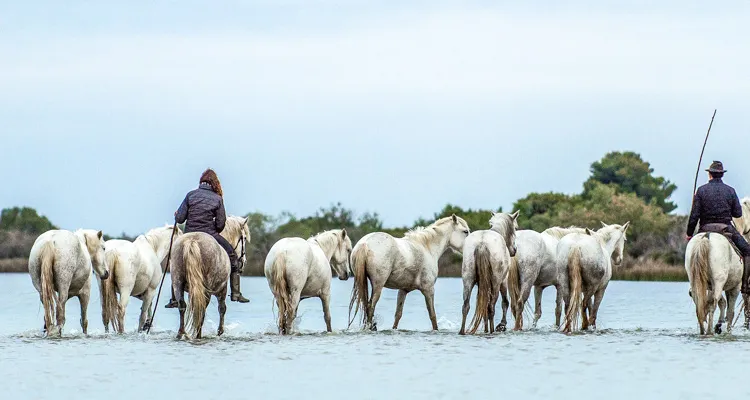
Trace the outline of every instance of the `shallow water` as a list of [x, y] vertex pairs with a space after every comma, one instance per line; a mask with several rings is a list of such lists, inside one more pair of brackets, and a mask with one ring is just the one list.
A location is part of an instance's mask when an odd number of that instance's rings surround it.
[[[487, 398], [505, 396], [604, 398], [694, 398], [699, 396], [738, 397], [746, 392], [744, 371], [750, 352], [750, 335], [739, 327], [734, 334], [700, 339], [695, 333], [694, 308], [687, 294], [687, 283], [646, 283], [612, 282], [607, 290], [598, 321], [599, 332], [566, 336], [551, 329], [554, 321], [554, 288], [545, 291], [544, 314], [538, 329], [525, 332], [462, 337], [457, 334], [461, 319], [461, 283], [459, 279], [439, 279], [436, 290], [436, 308], [441, 331], [429, 333], [430, 323], [421, 294], [413, 292], [407, 298], [400, 331], [361, 332], [355, 329], [346, 331], [349, 296], [352, 282], [333, 281], [332, 306], [334, 334], [325, 334], [319, 299], [308, 299], [300, 304], [299, 334], [282, 338], [275, 333], [272, 297], [264, 278], [243, 278], [243, 292], [251, 298], [251, 304], [229, 303], [226, 336], [215, 338], [217, 315], [215, 300], [211, 304], [206, 325], [209, 337], [201, 341], [175, 341], [178, 312], [159, 308], [151, 336], [133, 333], [141, 302], [133, 298], [127, 312], [127, 335], [103, 334], [98, 294], [94, 292], [89, 309], [89, 337], [80, 334], [78, 300], [69, 301], [63, 339], [42, 339], [42, 316], [35, 290], [26, 274], [1, 274], [0, 279], [0, 375], [5, 399], [32, 399], [105, 398], [109, 399], [160, 398], [202, 399], [211, 398], [324, 398], [328, 399], [435, 398]], [[381, 329], [392, 326], [397, 292], [386, 290], [376, 312]], [[167, 302], [169, 293], [163, 293], [161, 305]]]

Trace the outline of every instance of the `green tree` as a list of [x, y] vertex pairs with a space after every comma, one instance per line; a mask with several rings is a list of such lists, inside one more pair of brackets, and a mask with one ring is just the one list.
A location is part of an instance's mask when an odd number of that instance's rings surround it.
[[40, 216], [35, 209], [27, 207], [20, 208], [16, 207], [3, 209], [0, 214], [0, 230], [9, 231], [13, 230], [33, 234], [40, 234], [49, 230], [58, 229], [44, 216]]
[[571, 196], [560, 193], [548, 192], [546, 193], [532, 193], [514, 203], [513, 208], [514, 211], [520, 211], [518, 221], [519, 229], [530, 229], [538, 231], [542, 231], [551, 226], [552, 221], [561, 209], [574, 203], [580, 200], [578, 196]]
[[[438, 219], [450, 216], [454, 214], [464, 219], [467, 223], [472, 231], [475, 230], [489, 229], [489, 221], [492, 216], [493, 211], [479, 209], [475, 210], [471, 209], [464, 209], [458, 206], [450, 204], [447, 204], [442, 210], [434, 214], [433, 220], [425, 220], [423, 217], [415, 221], [415, 226], [425, 226], [429, 225]], [[503, 208], [499, 208], [494, 212], [501, 212]]]
[[662, 177], [653, 176], [654, 171], [649, 163], [643, 160], [638, 153], [629, 152], [611, 152], [605, 155], [601, 160], [594, 162], [591, 166], [591, 176], [584, 184], [583, 197], [590, 197], [597, 183], [614, 186], [618, 192], [633, 193], [648, 204], [653, 204], [661, 208], [666, 213], [670, 213], [678, 207], [672, 202], [668, 201], [670, 197], [677, 188], [674, 184]]

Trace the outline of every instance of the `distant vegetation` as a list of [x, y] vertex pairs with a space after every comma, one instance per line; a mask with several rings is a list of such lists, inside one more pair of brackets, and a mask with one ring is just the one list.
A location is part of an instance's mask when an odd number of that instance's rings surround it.
[[[686, 217], [670, 213], [677, 208], [669, 199], [677, 187], [665, 178], [653, 175], [653, 168], [637, 154], [632, 152], [611, 152], [591, 165], [591, 175], [584, 183], [580, 194], [546, 193], [531, 193], [514, 203], [513, 211], [520, 209], [519, 228], [541, 231], [549, 227], [574, 225], [598, 229], [600, 221], [620, 224], [631, 221], [626, 247], [627, 255], [624, 265], [614, 273], [617, 278], [639, 280], [685, 280], [684, 271], [681, 270], [685, 252], [685, 245], [682, 235], [686, 225]], [[487, 229], [491, 212], [503, 210], [472, 210], [449, 204], [426, 220], [419, 217], [411, 226], [385, 228], [378, 214], [370, 212], [359, 214], [339, 203], [319, 209], [314, 215], [301, 218], [287, 212], [274, 216], [258, 212], [248, 214], [252, 240], [248, 248], [248, 264], [244, 272], [249, 275], [262, 275], [263, 262], [271, 246], [279, 239], [290, 236], [309, 237], [327, 229], [346, 228], [354, 241], [371, 232], [384, 231], [399, 237], [411, 227], [430, 224], [433, 220], [455, 213], [465, 218], [472, 230]], [[36, 237], [41, 233], [55, 227], [48, 219], [30, 208], [9, 208], [2, 211], [0, 219], [0, 270], [17, 270], [21, 259], [25, 270], [25, 260]], [[460, 276], [460, 257], [448, 253], [440, 261], [441, 276]], [[133, 240], [123, 233], [120, 238]], [[5, 267], [14, 263], [15, 267]]]

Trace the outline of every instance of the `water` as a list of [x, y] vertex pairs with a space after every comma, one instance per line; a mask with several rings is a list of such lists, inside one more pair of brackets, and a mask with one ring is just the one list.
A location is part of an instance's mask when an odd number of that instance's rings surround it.
[[[98, 294], [94, 293], [89, 308], [89, 337], [82, 336], [78, 322], [80, 314], [77, 299], [69, 301], [64, 338], [52, 340], [41, 338], [42, 317], [36, 292], [26, 274], [1, 274], [0, 279], [0, 375], [4, 399], [140, 398], [159, 399], [255, 398], [266, 399], [318, 398], [335, 399], [425, 399], [488, 398], [506, 396], [605, 398], [613, 399], [656, 398], [736, 397], [746, 392], [743, 371], [750, 351], [750, 336], [741, 328], [731, 335], [700, 339], [695, 333], [694, 310], [685, 283], [610, 283], [599, 315], [599, 332], [567, 336], [554, 332], [554, 288], [545, 292], [544, 315], [537, 330], [488, 336], [464, 337], [457, 335], [461, 314], [461, 280], [440, 278], [436, 287], [436, 305], [440, 332], [429, 332], [430, 324], [421, 293], [413, 292], [407, 298], [400, 331], [363, 332], [346, 330], [349, 294], [352, 282], [333, 281], [332, 299], [333, 334], [325, 334], [319, 299], [304, 300], [300, 307], [299, 335], [284, 337], [276, 335], [271, 295], [264, 278], [243, 278], [243, 292], [252, 299], [250, 304], [229, 303], [226, 336], [215, 338], [217, 315], [215, 300], [210, 307], [206, 329], [210, 335], [202, 341], [175, 341], [178, 313], [160, 307], [151, 336], [129, 333], [121, 336], [103, 333]], [[392, 326], [397, 292], [385, 291], [377, 310], [380, 329]], [[134, 331], [141, 302], [133, 298], [127, 311], [128, 332]], [[169, 294], [164, 292], [160, 303], [165, 305]]]

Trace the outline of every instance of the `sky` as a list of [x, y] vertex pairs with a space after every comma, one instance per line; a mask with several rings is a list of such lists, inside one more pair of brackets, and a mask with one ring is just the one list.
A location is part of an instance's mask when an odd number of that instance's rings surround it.
[[274, 215], [286, 210], [302, 217], [336, 201], [359, 212], [378, 212], [387, 226], [409, 225], [419, 217], [430, 217], [447, 203], [473, 208], [511, 208], [514, 201], [532, 192], [580, 193], [591, 163], [612, 150], [639, 152], [656, 171], [679, 186], [672, 198], [686, 214], [700, 150], [713, 110], [718, 109], [703, 164], [719, 158], [729, 171], [725, 179], [741, 196], [750, 194], [750, 74], [750, 2], [647, 1], [366, 1], [288, 0], [244, 1], [62, 2], [48, 1], [0, 3], [0, 169], [4, 171], [0, 207], [31, 206], [65, 229], [96, 228], [112, 234], [139, 233], [171, 221], [175, 209], [206, 167], [215, 168], [224, 186], [227, 211], [235, 215], [258, 211]]

